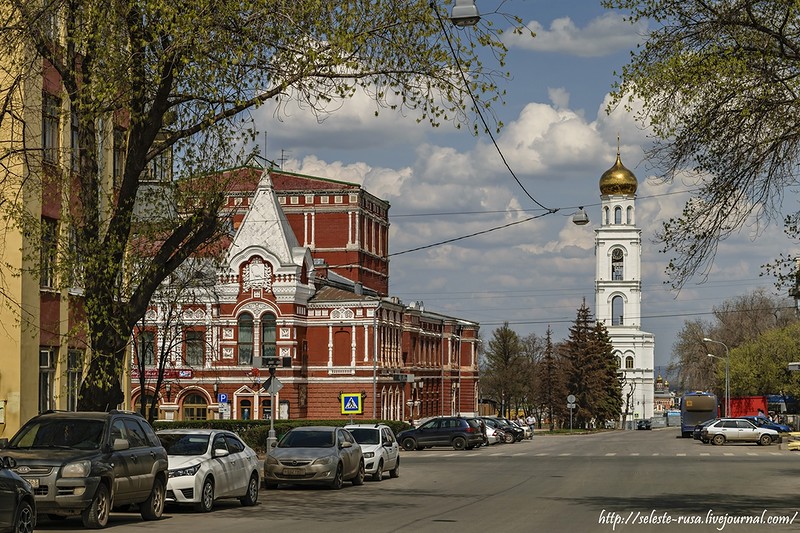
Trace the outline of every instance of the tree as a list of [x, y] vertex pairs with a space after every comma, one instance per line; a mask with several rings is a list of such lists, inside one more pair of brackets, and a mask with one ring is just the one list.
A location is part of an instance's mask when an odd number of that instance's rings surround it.
[[[604, 6], [624, 10], [632, 24], [647, 21], [652, 25], [646, 42], [632, 54], [630, 62], [622, 70], [615, 88], [612, 106], [637, 96], [644, 105], [637, 117], [654, 131], [656, 139], [648, 154], [664, 181], [692, 172], [700, 188], [685, 206], [681, 215], [666, 222], [657, 236], [665, 251], [675, 253], [666, 269], [675, 287], [680, 287], [696, 273], [708, 274], [720, 241], [738, 232], [753, 216], [758, 222], [747, 227], [762, 231], [768, 221], [782, 218], [782, 196], [797, 186], [800, 169], [800, 128], [793, 119], [800, 106], [800, 82], [796, 74], [800, 65], [800, 4], [779, 0], [730, 0], [709, 2], [702, 0], [604, 0]], [[777, 260], [778, 282], [794, 283], [795, 276], [780, 273], [781, 269], [795, 270], [794, 258], [790, 255]], [[800, 212], [785, 216], [786, 231], [797, 238]]]
[[521, 389], [520, 368], [523, 362], [523, 347], [518, 334], [508, 327], [508, 322], [501, 327], [494, 330], [493, 335], [484, 354], [484, 365], [482, 369], [482, 386], [486, 394], [499, 401], [501, 414], [505, 415], [508, 408]]
[[[538, 385], [536, 399], [548, 415], [550, 432], [555, 429], [557, 418], [563, 418], [567, 393], [565, 380], [566, 374], [562, 360], [552, 342], [552, 329], [548, 327], [545, 338], [542, 357], [536, 369], [536, 378]], [[538, 417], [540, 426], [542, 422], [542, 417]]]
[[[376, 111], [389, 108], [415, 115], [434, 126], [447, 122], [474, 125], [466, 80], [486, 111], [503, 96], [495, 82], [509, 74], [483, 66], [476, 55], [482, 47], [502, 66], [505, 53], [498, 31], [488, 22], [443, 40], [436, 5], [424, 0], [378, 2], [229, 0], [201, 2], [58, 0], [54, 1], [10, 0], [2, 10], [0, 78], [0, 126], [15, 134], [0, 152], [5, 219], [27, 236], [42, 234], [40, 213], [28, 200], [37, 194], [16, 194], [17, 190], [54, 192], [63, 206], [60, 220], [74, 238], [58, 242], [60, 266], [66, 271], [80, 264], [82, 300], [90, 357], [78, 404], [79, 409], [106, 410], [122, 402], [120, 379], [129, 338], [160, 284], [186, 259], [225, 238], [227, 228], [219, 216], [225, 200], [226, 180], [192, 181], [189, 187], [185, 179], [241, 164], [255, 135], [248, 111], [272, 99], [280, 105], [294, 99], [321, 118], [360, 89], [374, 98]], [[41, 83], [43, 69], [56, 81], [55, 101], [45, 99], [49, 119], [72, 124], [72, 164], [39, 165], [44, 155], [25, 117], [19, 110], [27, 87]], [[156, 198], [169, 200], [145, 217], [137, 217], [137, 206], [148, 205]], [[29, 263], [38, 263], [39, 250], [28, 252]], [[175, 176], [161, 176], [165, 165], [175, 170]], [[140, 260], [137, 265], [125, 260], [131, 253]], [[106, 160], [113, 145], [114, 165]]]
[[[795, 372], [788, 370], [788, 363], [797, 360], [797, 355], [800, 351], [800, 323], [796, 322], [790, 326], [772, 329], [753, 340], [745, 343], [730, 351], [730, 365], [729, 372], [731, 396], [765, 395], [772, 394], [800, 395], [800, 376]], [[724, 384], [724, 361], [718, 361], [717, 378]]]
[[714, 363], [707, 355], [708, 351], [702, 339], [711, 336], [709, 332], [713, 329], [711, 325], [701, 320], [686, 321], [673, 346], [672, 359], [669, 369], [676, 371], [678, 389], [685, 391], [707, 391], [712, 390], [715, 384], [714, 369]]
[[577, 426], [585, 428], [594, 423], [604, 423], [610, 419], [615, 419], [619, 416], [621, 407], [621, 391], [617, 371], [617, 365], [612, 346], [604, 325], [598, 322], [594, 323], [593, 318], [584, 300], [577, 312], [576, 319], [570, 329], [569, 339], [562, 345], [562, 354], [567, 364], [567, 391], [576, 397], [577, 410], [575, 413]]

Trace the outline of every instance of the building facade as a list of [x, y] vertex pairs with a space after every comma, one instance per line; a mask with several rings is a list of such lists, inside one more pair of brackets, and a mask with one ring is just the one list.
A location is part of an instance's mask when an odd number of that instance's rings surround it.
[[[253, 419], [279, 418], [414, 419], [427, 416], [476, 412], [478, 390], [477, 323], [425, 311], [419, 304], [405, 305], [398, 298], [388, 297], [388, 205], [354, 184], [272, 170], [245, 168], [230, 171], [238, 174], [228, 204], [232, 225], [231, 238], [223, 264], [213, 266], [214, 284], [169, 300], [155, 300], [136, 336], [131, 385], [132, 405], [156, 398], [160, 418], [172, 420], [222, 418]], [[158, 361], [165, 361], [163, 384], [157, 389], [156, 378]], [[355, 397], [360, 412], [355, 413], [343, 403]], [[270, 378], [271, 365], [280, 384], [278, 391]], [[136, 354], [142, 354], [143, 369], [137, 364]]]
[[601, 222], [595, 233], [596, 275], [595, 285], [596, 297], [595, 307], [597, 320], [605, 324], [623, 376], [622, 404], [627, 420], [652, 418], [654, 408], [654, 356], [655, 342], [653, 334], [641, 330], [642, 277], [641, 272], [641, 231], [636, 224], [635, 199], [638, 183], [636, 177], [622, 164], [618, 151], [615, 165], [602, 175], [599, 183], [601, 198]]

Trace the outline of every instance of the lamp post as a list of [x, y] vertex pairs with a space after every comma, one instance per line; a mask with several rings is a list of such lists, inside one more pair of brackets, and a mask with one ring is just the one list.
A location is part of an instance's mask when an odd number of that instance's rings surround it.
[[[726, 354], [725, 361], [725, 409], [725, 416], [730, 418], [730, 392], [729, 369], [729, 350], [726, 344], [720, 341], [713, 340], [709, 338], [704, 338], [703, 341], [722, 345], [725, 349]], [[707, 356], [718, 359], [722, 358], [709, 353]]]

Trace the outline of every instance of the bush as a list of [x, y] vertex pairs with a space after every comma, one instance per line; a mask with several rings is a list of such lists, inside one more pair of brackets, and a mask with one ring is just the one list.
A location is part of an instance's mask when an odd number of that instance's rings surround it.
[[[195, 428], [222, 429], [232, 431], [238, 434], [246, 444], [260, 454], [266, 453], [270, 424], [269, 420], [219, 420], [183, 421], [155, 421], [154, 426], [155, 430], [181, 428]], [[331, 426], [342, 427], [350, 423], [349, 421], [344, 422], [340, 419], [326, 420], [296, 420], [276, 420], [274, 425], [275, 434], [278, 439], [292, 428], [307, 426]], [[354, 420], [353, 423], [365, 424], [374, 423], [382, 423], [391, 427], [395, 434], [411, 426], [406, 422], [389, 420]]]

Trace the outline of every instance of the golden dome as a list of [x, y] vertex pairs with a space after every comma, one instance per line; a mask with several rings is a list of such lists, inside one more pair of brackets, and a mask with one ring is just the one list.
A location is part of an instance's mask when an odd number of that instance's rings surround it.
[[637, 179], [634, 174], [625, 167], [622, 163], [618, 151], [616, 161], [613, 167], [605, 172], [600, 179], [599, 184], [601, 195], [634, 195], [637, 189], [638, 183]]

